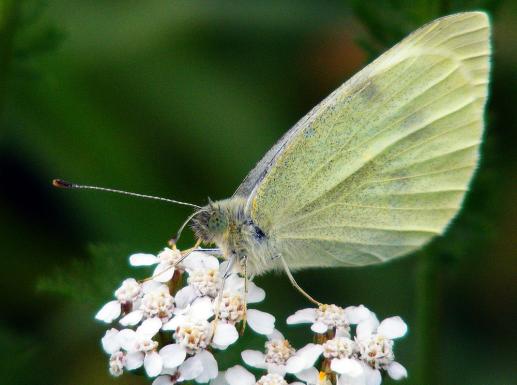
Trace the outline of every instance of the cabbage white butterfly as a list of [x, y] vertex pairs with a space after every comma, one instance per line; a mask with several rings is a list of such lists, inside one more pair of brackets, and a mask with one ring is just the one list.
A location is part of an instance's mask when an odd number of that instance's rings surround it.
[[[293, 285], [315, 303], [296, 283], [289, 270], [315, 267], [360, 266], [384, 262], [414, 251], [445, 230], [459, 209], [478, 161], [478, 150], [482, 140], [484, 107], [486, 102], [490, 61], [489, 20], [483, 12], [465, 12], [437, 19], [412, 33], [341, 86], [315, 107], [281, 138], [248, 175], [231, 198], [214, 202], [202, 207], [178, 201], [125, 192], [121, 193], [187, 205], [197, 208], [181, 228], [189, 222], [199, 241], [206, 244], [215, 243], [224, 258], [243, 263], [245, 276], [284, 268]], [[81, 186], [55, 179], [54, 186], [69, 188], [85, 188], [116, 192], [122, 191], [90, 186]]]
[[384, 262], [418, 249], [436, 235], [441, 234], [458, 211], [476, 166], [483, 128], [483, 116], [487, 95], [490, 49], [488, 16], [481, 12], [467, 12], [440, 18], [415, 31], [333, 92], [289, 130], [248, 175], [231, 198], [210, 203], [193, 215], [192, 226], [198, 239], [207, 244], [215, 243], [225, 256], [247, 261], [251, 273], [258, 274], [284, 267], [294, 269], [340, 266], [361, 266]]

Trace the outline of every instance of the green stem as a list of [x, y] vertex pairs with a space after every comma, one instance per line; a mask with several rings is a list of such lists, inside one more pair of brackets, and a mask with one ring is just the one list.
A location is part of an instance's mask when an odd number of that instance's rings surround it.
[[13, 40], [18, 19], [20, 0], [0, 0], [0, 116], [3, 111], [4, 100], [8, 91], [8, 82], [13, 54]]
[[416, 355], [417, 363], [414, 384], [432, 384], [436, 383], [438, 349], [439, 327], [439, 278], [438, 273], [439, 263], [438, 259], [434, 256], [424, 252], [419, 257], [417, 270], [416, 295], [417, 320], [415, 328], [416, 332], [417, 356]]

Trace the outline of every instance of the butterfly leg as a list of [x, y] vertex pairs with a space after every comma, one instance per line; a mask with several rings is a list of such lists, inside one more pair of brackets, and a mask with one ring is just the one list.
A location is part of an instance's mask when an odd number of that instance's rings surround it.
[[244, 294], [243, 303], [244, 311], [242, 323], [241, 334], [241, 336], [244, 332], [246, 327], [247, 319], [247, 306], [248, 286], [249, 286], [247, 270], [247, 257], [243, 256], [240, 262], [241, 262], [244, 278]]
[[285, 260], [282, 255], [277, 256], [279, 257], [282, 263], [287, 276], [290, 282], [293, 286], [296, 289], [311, 302], [319, 306], [323, 305], [322, 304], [322, 303], [316, 300], [301, 288], [294, 278]]
[[217, 324], [220, 318], [220, 310], [223, 297], [224, 289], [225, 282], [232, 270], [235, 260], [235, 256], [232, 254], [228, 260], [228, 263], [225, 269], [223, 274], [218, 292], [220, 292], [216, 300], [215, 313], [215, 317], [213, 325], [213, 335]]

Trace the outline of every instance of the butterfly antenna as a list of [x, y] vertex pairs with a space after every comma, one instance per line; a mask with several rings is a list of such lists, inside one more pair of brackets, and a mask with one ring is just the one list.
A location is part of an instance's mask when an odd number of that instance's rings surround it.
[[[178, 242], [181, 235], [184, 229], [191, 220], [198, 214], [204, 210], [197, 210], [188, 217], [180, 227], [176, 234], [174, 238], [169, 241], [171, 244], [175, 244]], [[197, 206], [196, 207], [200, 208], [202, 207]]]
[[84, 189], [102, 191], [121, 194], [131, 196], [142, 198], [157, 200], [170, 203], [193, 207], [197, 209], [201, 209], [201, 206], [189, 203], [166, 198], [137, 193], [129, 192], [121, 190], [114, 189], [95, 186], [86, 185], [82, 185], [68, 182], [60, 179], [55, 179], [51, 182], [54, 187], [68, 189]]

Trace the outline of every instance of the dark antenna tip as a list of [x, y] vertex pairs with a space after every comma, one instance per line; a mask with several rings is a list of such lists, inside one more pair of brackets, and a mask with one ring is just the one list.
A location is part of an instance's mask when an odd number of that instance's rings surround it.
[[52, 181], [52, 185], [57, 188], [73, 188], [74, 186], [75, 185], [71, 183], [63, 180], [61, 179], [53, 179]]

